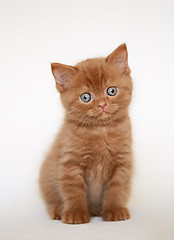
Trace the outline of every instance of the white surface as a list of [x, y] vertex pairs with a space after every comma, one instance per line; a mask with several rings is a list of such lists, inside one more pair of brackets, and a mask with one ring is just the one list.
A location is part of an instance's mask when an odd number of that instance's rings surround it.
[[0, 239], [5, 240], [17, 239], [18, 240], [34, 240], [38, 239], [47, 240], [54, 240], [58, 239], [65, 240], [74, 240], [78, 239], [89, 240], [145, 240], [174, 240], [174, 230], [173, 226], [174, 218], [174, 211], [171, 211], [171, 208], [166, 205], [165, 208], [161, 209], [154, 207], [144, 207], [143, 205], [134, 207], [131, 208], [132, 217], [130, 220], [118, 222], [104, 222], [98, 217], [92, 218], [90, 223], [79, 225], [70, 225], [64, 224], [59, 221], [49, 220], [48, 217], [35, 201], [25, 199], [22, 205], [27, 204], [27, 206], [16, 205], [12, 212], [12, 217], [9, 211], [7, 220], [6, 216], [1, 224]]
[[[103, 1], [95, 0], [83, 1], [51, 0], [42, 1], [2, 0], [0, 5], [0, 141], [0, 239], [111, 239], [174, 239], [174, 176], [173, 172], [174, 166], [174, 110], [173, 106], [174, 98], [173, 90], [174, 84], [173, 58], [174, 54], [174, 16], [173, 12], [174, 2], [169, 0], [153, 1], [148, 0], [144, 1], [117, 1], [113, 0]], [[127, 43], [134, 85], [134, 94], [130, 112], [132, 117], [135, 160], [135, 174], [130, 208], [132, 213], [132, 220], [121, 223], [106, 223], [97, 218], [89, 224], [81, 226], [67, 226], [58, 222], [49, 221], [42, 202], [39, 196], [37, 185], [39, 169], [42, 162], [55, 134], [63, 121], [63, 112], [50, 70], [50, 62], [55, 61], [69, 64], [73, 64], [89, 57], [106, 56], [112, 52], [117, 46], [123, 42]]]

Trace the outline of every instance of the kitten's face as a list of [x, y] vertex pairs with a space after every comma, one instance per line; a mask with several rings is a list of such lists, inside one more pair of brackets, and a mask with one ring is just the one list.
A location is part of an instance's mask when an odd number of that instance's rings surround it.
[[[112, 59], [113, 55], [112, 54], [107, 58], [89, 59], [78, 64], [74, 67], [70, 67], [65, 65], [60, 65], [64, 68], [66, 68], [66, 74], [62, 74], [63, 69], [59, 70], [56, 74], [53, 70], [54, 75], [57, 80], [59, 76], [59, 83], [57, 86], [60, 93], [62, 102], [71, 120], [79, 124], [86, 125], [106, 125], [115, 120], [124, 117], [131, 99], [132, 87], [132, 83], [130, 75], [130, 71], [127, 64], [127, 58], [125, 58], [125, 55], [121, 58], [121, 65], [118, 61], [119, 60], [117, 51], [116, 53], [117, 58]], [[116, 62], [113, 61], [116, 59]]]

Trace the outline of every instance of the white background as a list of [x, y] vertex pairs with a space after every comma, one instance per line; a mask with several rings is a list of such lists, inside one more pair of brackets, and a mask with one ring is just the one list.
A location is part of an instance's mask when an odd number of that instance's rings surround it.
[[[59, 62], [72, 65], [87, 58], [106, 56], [122, 43], [126, 42], [129, 55], [129, 64], [131, 68], [134, 85], [133, 99], [130, 110], [132, 121], [134, 142], [133, 147], [135, 158], [135, 171], [132, 196], [129, 207], [134, 211], [134, 209], [153, 208], [174, 213], [174, 106], [174, 56], [174, 1], [170, 0], [138, 0], [128, 1], [106, 0], [71, 1], [65, 0], [25, 0], [0, 0], [0, 7], [0, 208], [1, 216], [13, 215], [13, 210], [21, 208], [26, 209], [30, 208], [30, 214], [35, 210], [39, 216], [46, 212], [39, 195], [38, 184], [39, 169], [44, 157], [50, 146], [56, 133], [62, 124], [64, 114], [50, 69], [50, 62]], [[48, 215], [42, 215], [47, 219]]]

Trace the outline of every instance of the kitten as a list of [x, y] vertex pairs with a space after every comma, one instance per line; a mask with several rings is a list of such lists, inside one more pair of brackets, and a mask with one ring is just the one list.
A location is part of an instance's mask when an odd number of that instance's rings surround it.
[[51, 150], [42, 166], [40, 176], [40, 185], [51, 219], [61, 219], [63, 223], [75, 224], [86, 223], [90, 221], [90, 216], [102, 216], [105, 221], [113, 221], [129, 219], [130, 215], [126, 207], [130, 193], [132, 169], [131, 132], [131, 125], [128, 113], [128, 109], [132, 93], [132, 81], [128, 64], [128, 57], [126, 45], [122, 44], [115, 51], [105, 58], [96, 58], [83, 61], [74, 66], [70, 66], [57, 63], [51, 63], [52, 72], [56, 82], [56, 87], [60, 94], [62, 103], [66, 111], [64, 123], [60, 132], [57, 136]]

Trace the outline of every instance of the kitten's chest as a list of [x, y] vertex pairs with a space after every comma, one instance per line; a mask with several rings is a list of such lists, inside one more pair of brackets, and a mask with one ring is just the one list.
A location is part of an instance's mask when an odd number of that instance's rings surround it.
[[90, 158], [91, 161], [95, 161], [98, 166], [110, 164], [113, 162], [116, 157], [118, 150], [118, 145], [116, 136], [114, 137], [109, 137], [109, 136], [104, 134], [100, 134], [99, 136], [92, 141], [89, 141], [86, 146], [87, 153], [89, 150], [91, 154]]
[[100, 206], [100, 204], [103, 198], [103, 194], [104, 190], [110, 179], [112, 175], [113, 170], [115, 166], [113, 146], [106, 141], [106, 139], [102, 138], [104, 139], [99, 139], [95, 141], [95, 145], [94, 143], [92, 147], [91, 145], [91, 155], [88, 156], [87, 164], [85, 174], [85, 179], [87, 184], [89, 201], [91, 202], [93, 206], [98, 205]]
[[90, 179], [92, 179], [91, 182], [93, 179], [93, 182], [98, 182], [103, 183], [108, 180], [108, 179], [115, 164], [116, 154], [116, 148], [105, 139], [103, 138], [104, 139], [100, 139], [94, 143], [91, 147], [91, 154], [88, 155], [87, 162], [87, 170], [89, 173]]

